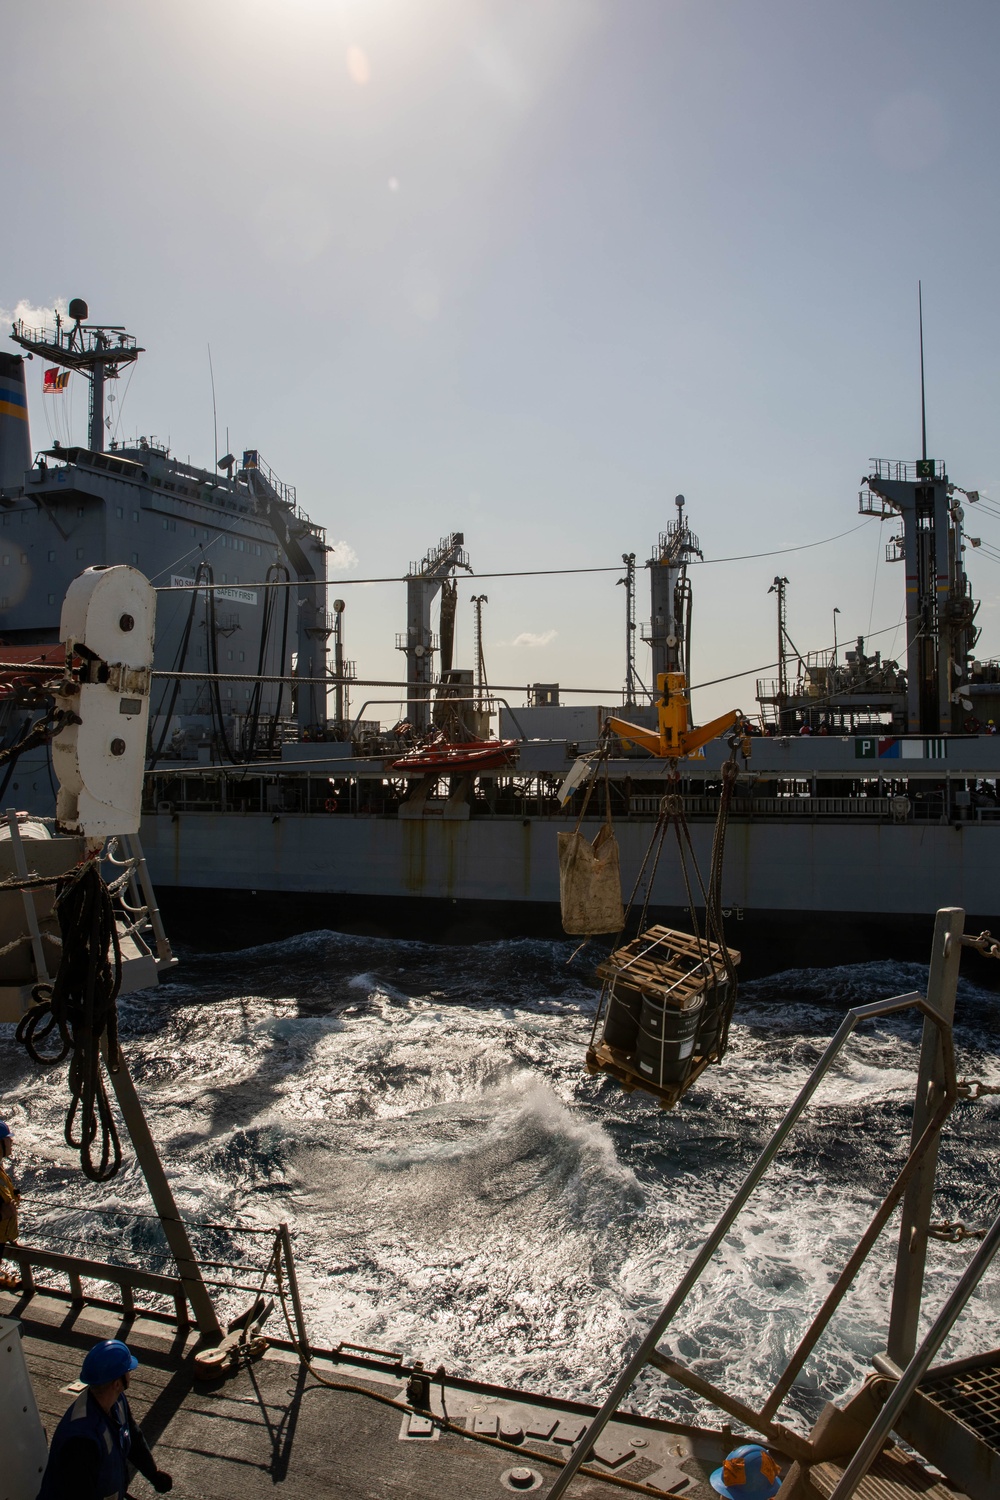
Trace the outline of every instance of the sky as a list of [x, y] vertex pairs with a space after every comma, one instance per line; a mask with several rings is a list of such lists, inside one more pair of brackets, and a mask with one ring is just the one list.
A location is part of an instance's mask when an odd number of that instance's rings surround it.
[[[220, 452], [256, 447], [332, 541], [333, 593], [346, 598], [346, 647], [361, 676], [400, 677], [394, 635], [405, 627], [405, 587], [357, 581], [404, 572], [445, 534], [461, 530], [475, 572], [608, 567], [608, 573], [461, 582], [456, 666], [474, 665], [470, 595], [483, 592], [487, 672], [492, 683], [557, 682], [614, 703], [625, 678], [622, 552], [638, 555], [638, 620], [649, 618], [646, 561], [681, 492], [707, 563], [694, 569], [693, 683], [749, 673], [695, 692], [695, 718], [753, 705], [754, 669], [775, 661], [774, 575], [788, 577], [788, 631], [803, 654], [839, 642], [863, 632], [887, 656], [903, 655], [901, 565], [884, 561], [893, 525], [858, 516], [858, 487], [870, 459], [920, 456], [917, 281], [923, 281], [929, 454], [946, 461], [952, 481], [1000, 500], [1000, 319], [998, 171], [1000, 8], [985, 0], [508, 0], [178, 0], [156, 7], [129, 0], [52, 0], [4, 8], [5, 115], [12, 140], [0, 173], [7, 212], [0, 280], [3, 315], [86, 298], [92, 320], [125, 325], [146, 349], [114, 406], [118, 436], [156, 435], [184, 459], [213, 466], [212, 350]], [[978, 548], [966, 559], [984, 628], [977, 655], [1000, 656], [999, 563]], [[33, 444], [46, 447], [53, 418], [37, 361], [28, 367]], [[969, 507], [968, 532], [1000, 547], [1000, 522]], [[85, 439], [84, 390], [68, 398], [63, 418]]]

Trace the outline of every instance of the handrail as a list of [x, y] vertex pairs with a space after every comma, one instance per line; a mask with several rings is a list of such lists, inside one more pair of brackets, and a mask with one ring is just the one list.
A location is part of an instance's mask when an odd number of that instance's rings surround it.
[[7, 1255], [17, 1261], [25, 1289], [32, 1296], [37, 1290], [60, 1296], [67, 1295], [61, 1289], [37, 1285], [32, 1271], [32, 1267], [62, 1272], [70, 1279], [70, 1297], [75, 1301], [83, 1301], [82, 1278], [110, 1282], [119, 1287], [126, 1307], [132, 1311], [133, 1304], [132, 1291], [141, 1290], [166, 1297], [174, 1301], [178, 1323], [190, 1323], [185, 1288], [180, 1278], [126, 1266], [122, 1266], [17, 1243], [7, 1246]]
[[879, 1452], [901, 1413], [926, 1374], [932, 1362], [1000, 1248], [1000, 1215], [998, 1215], [975, 1255], [946, 1301], [923, 1341], [901, 1375], [892, 1393], [859, 1446], [829, 1500], [849, 1500]]
[[[651, 1363], [765, 1434], [776, 1445], [798, 1457], [806, 1443], [797, 1435], [772, 1420], [795, 1376], [845, 1294], [895, 1206], [936, 1139], [944, 1119], [958, 1097], [951, 1026], [957, 967], [949, 980], [938, 974], [939, 993], [908, 993], [850, 1009], [811, 1074], [668, 1301], [623, 1369], [593, 1422], [576, 1446], [550, 1492], [550, 1500], [560, 1500], [592, 1447], [621, 1404], [643, 1367]], [[753, 1412], [748, 1406], [689, 1371], [658, 1348], [659, 1341], [701, 1277], [781, 1149], [856, 1027], [863, 1020], [889, 1015], [911, 1007], [919, 1010], [939, 1035], [943, 1090], [942, 1102], [917, 1143], [913, 1144], [901, 1171], [789, 1363], [790, 1379], [783, 1373], [761, 1411]], [[950, 921], [964, 919], [964, 913], [950, 910], [939, 912], [934, 937], [936, 941]], [[995, 1250], [1000, 1240], [1000, 1220], [988, 1237]], [[843, 1500], [854, 1491], [840, 1486], [835, 1500]], [[917, 1090], [927, 1084], [922, 1071]]]

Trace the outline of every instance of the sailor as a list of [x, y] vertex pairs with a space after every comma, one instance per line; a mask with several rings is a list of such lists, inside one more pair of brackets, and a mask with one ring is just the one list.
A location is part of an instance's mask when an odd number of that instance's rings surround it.
[[728, 1500], [771, 1500], [781, 1486], [781, 1472], [776, 1462], [764, 1448], [757, 1444], [745, 1444], [730, 1452], [722, 1466], [710, 1475], [710, 1482], [714, 1490]]
[[0, 1120], [0, 1290], [10, 1290], [18, 1285], [19, 1276], [3, 1273], [2, 1262], [4, 1245], [16, 1242], [18, 1237], [18, 1205], [21, 1198], [12, 1178], [3, 1165], [4, 1161], [12, 1155], [13, 1145], [10, 1129], [4, 1121]]
[[84, 1359], [80, 1378], [87, 1385], [61, 1419], [55, 1431], [37, 1500], [125, 1500], [129, 1480], [137, 1468], [159, 1494], [172, 1489], [172, 1477], [158, 1468], [139, 1426], [134, 1421], [126, 1394], [130, 1375], [139, 1363], [123, 1341], [107, 1339], [95, 1345]]

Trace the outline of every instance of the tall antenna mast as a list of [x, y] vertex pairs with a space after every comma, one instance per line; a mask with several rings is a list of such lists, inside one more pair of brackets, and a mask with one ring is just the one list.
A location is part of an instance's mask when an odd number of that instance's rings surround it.
[[636, 630], [635, 607], [635, 553], [622, 554], [622, 560], [626, 568], [626, 576], [617, 580], [618, 585], [624, 585], [626, 589], [626, 659], [625, 706], [632, 707], [636, 705], [636, 685], [638, 680], [635, 665], [635, 634]]
[[768, 592], [777, 594], [777, 617], [778, 669], [779, 673], [778, 686], [778, 725], [780, 731], [785, 725], [788, 701], [789, 700], [786, 649], [786, 587], [790, 581], [785, 576], [776, 576]]
[[476, 688], [476, 707], [481, 711], [485, 706], [485, 700], [487, 685], [483, 641], [482, 618], [482, 605], [489, 602], [486, 595], [472, 596], [471, 602], [475, 611]]
[[207, 344], [213, 405], [213, 428], [214, 450], [214, 459], [216, 470], [219, 466], [218, 461], [217, 409], [216, 404], [216, 394], [214, 380], [214, 371], [210, 343]]
[[922, 460], [926, 461], [927, 457], [926, 422], [923, 332], [922, 317], [922, 283], [918, 279], [918, 303], [920, 358], [921, 415], [922, 443]]

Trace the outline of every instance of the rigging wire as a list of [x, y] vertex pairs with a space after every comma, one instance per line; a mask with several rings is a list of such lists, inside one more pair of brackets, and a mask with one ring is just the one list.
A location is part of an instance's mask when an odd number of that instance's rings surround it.
[[[181, 672], [157, 669], [151, 674], [155, 678], [179, 678], [183, 680], [253, 682], [257, 680], [255, 674], [241, 673]], [[338, 679], [335, 675], [301, 677], [294, 674], [273, 674], [262, 676], [260, 680], [266, 682], [308, 686], [315, 685], [335, 685]], [[780, 663], [773, 661], [692, 685], [691, 692], [720, 683], [737, 680], [776, 668]], [[396, 680], [349, 678], [340, 679], [354, 686], [409, 690], [413, 684]], [[594, 696], [600, 699], [614, 698], [620, 691], [620, 684], [618, 688], [561, 687], [560, 691], [568, 694]], [[492, 684], [493, 693], [521, 692], [525, 690], [525, 683], [512, 684]], [[900, 621], [875, 631], [869, 631], [864, 637], [869, 640], [900, 629]], [[22, 671], [35, 669], [18, 664], [15, 670]], [[826, 646], [813, 654], [831, 651], [833, 646]], [[0, 662], [0, 675], [9, 665]]]
[[[620, 572], [619, 565], [484, 572], [473, 572], [463, 581], [469, 583], [482, 579], [563, 576], [569, 575]], [[700, 562], [689, 561], [688, 566], [695, 566], [734, 562], [783, 555], [829, 544], [855, 532], [869, 523], [869, 517], [857, 525], [831, 537], [809, 543], [757, 553], [705, 559]], [[386, 583], [406, 583], [410, 575], [390, 575], [372, 578], [344, 578], [289, 581], [288, 587], [359, 585], [364, 586]], [[156, 592], [180, 591], [191, 588], [194, 584], [174, 585], [157, 585]], [[264, 588], [263, 583], [248, 583], [241, 586]], [[216, 584], [214, 588], [222, 588], [228, 585]]]
[[883, 548], [882, 536], [883, 537], [884, 518], [879, 518], [879, 531], [876, 544], [875, 563], [871, 596], [868, 626], [870, 631], [873, 616], [879, 566]]
[[118, 435], [122, 422], [124, 404], [128, 396], [131, 382], [137, 366], [137, 362], [133, 361], [130, 366], [129, 373], [121, 400], [117, 402], [117, 417], [110, 437], [113, 443], [118, 441]]
[[[215, 536], [206, 543], [202, 542], [182, 553], [149, 578], [151, 584], [156, 577], [161, 577], [181, 565], [197, 553], [206, 553], [225, 535], [232, 534], [242, 517], [237, 516], [229, 519], [229, 524], [224, 526], [218, 525]], [[181, 585], [170, 585], [156, 586], [156, 592], [183, 591], [194, 587], [194, 583], [186, 583]], [[224, 583], [212, 586], [219, 589], [237, 586], [249, 588], [257, 587], [264, 588], [266, 584], [236, 584]], [[265, 542], [262, 546], [270, 545]]]

